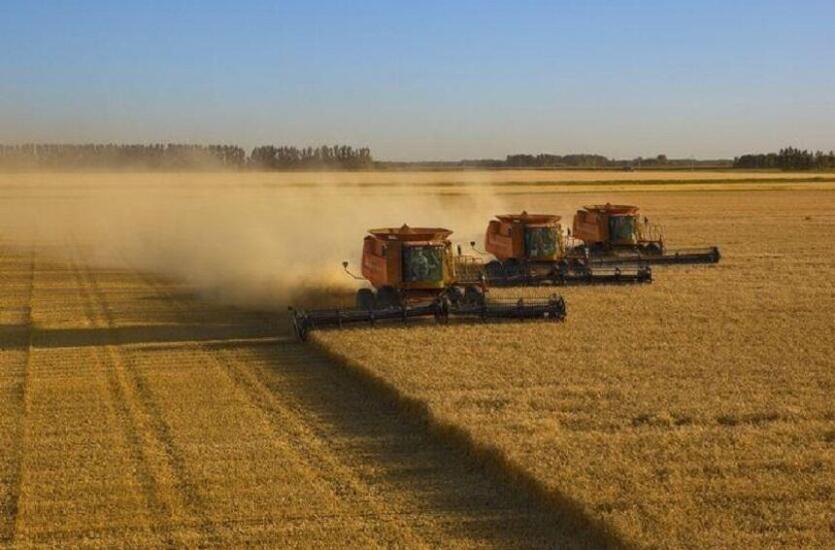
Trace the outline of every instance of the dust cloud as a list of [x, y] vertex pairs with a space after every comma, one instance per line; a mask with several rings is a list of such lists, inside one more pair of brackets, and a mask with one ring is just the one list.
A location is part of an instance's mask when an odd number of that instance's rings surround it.
[[[403, 225], [447, 227], [455, 232], [451, 238], [467, 250], [469, 240], [480, 240], [489, 217], [504, 209], [501, 200], [482, 186], [466, 186], [442, 193], [421, 191], [397, 183], [395, 174], [390, 185], [370, 189], [343, 186], [326, 181], [305, 187], [258, 184], [202, 185], [200, 174], [185, 175], [163, 186], [153, 173], [142, 179], [143, 184], [120, 185], [118, 175], [89, 177], [59, 174], [42, 176], [48, 185], [22, 184], [9, 175], [0, 179], [2, 194], [0, 231], [7, 244], [25, 245], [33, 240], [50, 246], [56, 256], [83, 253], [86, 261], [100, 267], [128, 268], [177, 278], [205, 297], [226, 304], [274, 310], [291, 304], [307, 307], [348, 300], [364, 282], [351, 279], [342, 269], [341, 261], [347, 260], [358, 274], [362, 240], [369, 228]], [[230, 174], [231, 180], [243, 176]]]

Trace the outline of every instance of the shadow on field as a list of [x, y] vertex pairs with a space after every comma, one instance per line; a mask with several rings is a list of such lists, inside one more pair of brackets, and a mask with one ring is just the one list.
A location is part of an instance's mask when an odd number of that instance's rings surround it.
[[[117, 342], [123, 345], [157, 345], [212, 341], [230, 341], [231, 345], [237, 341], [251, 339], [272, 338], [283, 331], [267, 323], [262, 324], [226, 325], [202, 324], [171, 324], [92, 328], [31, 329], [31, 344], [33, 348], [92, 347], [107, 345]], [[0, 349], [21, 349], [30, 346], [30, 327], [26, 325], [1, 325], [0, 330]]]
[[32, 345], [36, 348], [79, 347], [107, 345], [115, 341], [123, 345], [146, 345], [183, 343], [216, 340], [235, 340], [270, 337], [275, 336], [275, 329], [267, 325], [233, 325], [170, 324], [166, 325], [133, 326], [106, 328], [82, 328], [33, 330]]
[[[244, 360], [239, 367], [250, 371], [268, 391], [294, 406], [346, 466], [386, 501], [392, 495], [391, 509], [420, 533], [422, 522], [433, 522], [433, 530], [442, 529], [446, 538], [429, 545], [474, 544], [496, 547], [575, 548], [600, 548], [625, 546], [603, 527], [581, 514], [573, 504], [550, 493], [546, 499], [523, 480], [455, 438], [445, 437], [378, 384], [331, 359], [313, 345], [299, 343], [291, 336], [285, 315], [215, 307], [198, 300], [173, 298], [177, 312], [156, 310], [147, 317], [148, 325], [93, 328], [33, 330], [32, 340], [34, 347], [93, 346], [108, 344], [141, 345], [145, 351], [194, 344], [207, 353], [229, 353]], [[26, 328], [11, 328], [11, 333], [24, 333], [18, 340], [26, 342]], [[164, 318], [166, 324], [153, 324]]]
[[255, 346], [243, 342], [259, 359], [254, 367], [265, 386], [284, 399], [289, 397], [311, 415], [324, 420], [326, 428], [325, 438], [339, 447], [346, 463], [369, 461], [374, 464], [371, 471], [360, 470], [369, 486], [379, 486], [379, 491], [415, 495], [405, 514], [414, 515], [417, 525], [422, 514], [456, 519], [443, 524], [450, 541], [461, 539], [497, 547], [605, 548], [625, 546], [603, 527], [585, 516], [571, 503], [551, 494], [546, 499], [497, 465], [474, 455], [467, 447], [442, 437], [418, 416], [413, 416], [393, 396], [350, 369], [331, 360], [312, 346], [285, 339], [275, 347]]
[[[245, 375], [234, 378], [250, 385], [250, 378], [300, 419], [341, 465], [362, 482], [370, 498], [382, 503], [383, 511], [355, 510], [360, 516], [380, 515], [375, 521], [388, 522], [395, 516], [418, 535], [426, 537], [428, 547], [472, 546], [558, 548], [596, 548], [624, 546], [603, 527], [581, 514], [571, 503], [551, 494], [545, 499], [525, 482], [458, 439], [446, 437], [398, 401], [391, 391], [326, 356], [314, 346], [299, 343], [290, 336], [285, 315], [214, 306], [147, 277], [143, 296], [120, 294], [114, 281], [106, 290], [97, 285], [93, 271], [87, 291], [88, 320], [97, 319], [98, 327], [49, 328], [25, 325], [0, 326], [0, 345], [51, 348], [111, 345], [137, 345], [145, 349], [194, 346], [219, 358], [218, 363]], [[270, 400], [252, 399], [269, 422], [280, 423], [282, 418], [273, 415]], [[257, 394], [259, 388], [242, 385], [240, 392]], [[280, 517], [281, 510], [263, 511]], [[133, 325], [140, 312], [142, 325]], [[235, 361], [223, 360], [225, 352]], [[277, 434], [287, 428], [278, 426]]]
[[11, 325], [0, 325], [0, 349], [22, 349], [28, 347], [29, 343], [29, 325], [25, 324], [15, 324]]

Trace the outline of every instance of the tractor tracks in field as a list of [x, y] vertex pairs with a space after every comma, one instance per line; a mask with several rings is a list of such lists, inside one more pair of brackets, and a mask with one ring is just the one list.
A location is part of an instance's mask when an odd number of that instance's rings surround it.
[[[275, 437], [288, 442], [311, 468], [318, 484], [338, 498], [347, 497], [349, 515], [362, 515], [374, 525], [373, 534], [381, 540], [406, 540], [408, 546], [442, 547], [455, 537], [483, 546], [506, 547], [603, 547], [620, 546], [582, 520], [543, 504], [542, 496], [488, 469], [459, 445], [447, 445], [445, 439], [403, 410], [392, 396], [315, 348], [297, 342], [288, 335], [269, 347], [259, 342], [239, 342], [232, 346], [198, 347], [207, 364], [220, 368], [248, 402], [260, 411]], [[193, 324], [193, 315], [188, 302], [161, 283], [155, 276], [137, 271], [135, 275], [176, 308], [181, 323]], [[443, 524], [442, 533], [421, 527], [427, 523]]]
[[364, 516], [381, 520], [374, 523], [374, 531], [380, 531], [380, 541], [405, 536], [410, 545], [426, 545], [418, 531], [386, 502], [386, 495], [379, 494], [359, 477], [353, 467], [340, 459], [339, 452], [331, 446], [328, 437], [318, 429], [303, 409], [299, 408], [297, 403], [289, 403], [275, 394], [252, 368], [235, 360], [224, 350], [220, 350], [215, 361], [224, 368], [233, 384], [244, 392], [250, 402], [261, 410], [268, 420], [271, 431], [278, 437], [289, 439], [295, 449], [313, 470], [318, 481], [337, 498], [341, 495], [349, 495], [358, 500]]
[[36, 248], [32, 243], [30, 253], [28, 290], [26, 301], [24, 319], [26, 333], [25, 337], [23, 356], [19, 370], [16, 374], [17, 382], [15, 389], [10, 396], [15, 404], [15, 408], [19, 409], [19, 417], [16, 428], [16, 432], [9, 448], [12, 454], [10, 469], [10, 478], [7, 483], [8, 488], [0, 505], [0, 544], [12, 544], [16, 538], [24, 463], [24, 450], [28, 432], [27, 422], [30, 405], [29, 378], [32, 357], [33, 331], [33, 317], [32, 313], [34, 297], [36, 265]]
[[[386, 540], [407, 540], [410, 547], [431, 547], [407, 520], [408, 515], [393, 510], [387, 500], [387, 495], [379, 494], [358, 475], [352, 465], [341, 459], [338, 450], [334, 448], [326, 434], [319, 430], [302, 404], [294, 401], [290, 395], [278, 396], [260, 376], [259, 367], [246, 363], [242, 363], [228, 350], [221, 348], [210, 351], [199, 349], [207, 363], [219, 369], [247, 402], [261, 412], [266, 428], [276, 439], [289, 442], [292, 449], [312, 471], [317, 486], [330, 493], [336, 501], [343, 501], [345, 496], [354, 501], [345, 516], [358, 516], [377, 519], [370, 525], [376, 540], [367, 541], [373, 545]], [[155, 276], [136, 270], [132, 270], [141, 281], [174, 307], [181, 322], [189, 322], [189, 304], [166, 288]], [[299, 522], [310, 518], [298, 517]], [[280, 340], [278, 346], [284, 345]], [[285, 521], [293, 518], [285, 517]]]
[[213, 524], [206, 515], [201, 496], [190, 476], [184, 460], [142, 374], [131, 361], [129, 355], [121, 350], [115, 319], [105, 292], [101, 288], [94, 274], [83, 260], [78, 258], [81, 249], [77, 243], [73, 243], [73, 256], [70, 265], [81, 295], [85, 314], [94, 327], [111, 329], [114, 335], [107, 344], [96, 349], [99, 361], [106, 374], [107, 386], [134, 464], [144, 500], [153, 517], [149, 527], [169, 545], [194, 544], [192, 539], [181, 540], [182, 528], [195, 528], [202, 543], [217, 545], [220, 541]]

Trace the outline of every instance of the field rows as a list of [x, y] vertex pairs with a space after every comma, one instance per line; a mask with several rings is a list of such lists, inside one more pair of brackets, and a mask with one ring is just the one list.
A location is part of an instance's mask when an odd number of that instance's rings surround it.
[[70, 241], [64, 261], [42, 253], [7, 249], [0, 264], [3, 281], [2, 400], [0, 404], [0, 501], [3, 507], [0, 543], [23, 547], [42, 544], [114, 546], [133, 545], [342, 545], [422, 547], [578, 543], [578, 534], [561, 524], [561, 518], [502, 481], [490, 477], [457, 450], [447, 448], [374, 395], [365, 386], [306, 347], [289, 340], [270, 316], [205, 305], [174, 283], [128, 269], [90, 269], [84, 247]]
[[[832, 405], [835, 290], [835, 195], [826, 184], [799, 184], [790, 191], [739, 192], [738, 183], [672, 193], [662, 186], [574, 188], [565, 195], [529, 173], [528, 186], [496, 184], [500, 192], [480, 198], [436, 175], [423, 183], [445, 188], [430, 201], [372, 191], [358, 202], [335, 190], [306, 200], [259, 186], [304, 183], [312, 175], [205, 175], [66, 175], [41, 189], [35, 175], [17, 175], [6, 181], [0, 268], [0, 547], [89, 545], [442, 546], [598, 546], [610, 540], [640, 547], [827, 547], [835, 527], [835, 410]], [[224, 307], [193, 294], [195, 287], [211, 295], [257, 303], [272, 296], [274, 280], [261, 276], [291, 266], [306, 277], [324, 261], [337, 266], [354, 233], [373, 224], [381, 211], [391, 220], [452, 223], [460, 242], [479, 237], [490, 214], [525, 209], [569, 216], [578, 205], [608, 201], [640, 204], [673, 246], [721, 245], [724, 260], [717, 266], [658, 268], [651, 287], [563, 289], [570, 316], [565, 324], [514, 323], [395, 326], [317, 333], [317, 347], [295, 343], [286, 332], [284, 315]], [[97, 210], [123, 191], [99, 195], [99, 185], [117, 181], [139, 186], [111, 211]], [[131, 262], [189, 276], [195, 286], [147, 273]], [[309, 228], [304, 215], [288, 213], [293, 206], [309, 208], [328, 223]], [[505, 295], [544, 296], [552, 289], [494, 291]], [[226, 182], [250, 188], [243, 194], [218, 192]], [[381, 175], [343, 174], [374, 186]], [[176, 186], [148, 197], [144, 185], [163, 187]], [[374, 212], [375, 220], [355, 216], [360, 207]], [[161, 199], [171, 210], [154, 210]]]

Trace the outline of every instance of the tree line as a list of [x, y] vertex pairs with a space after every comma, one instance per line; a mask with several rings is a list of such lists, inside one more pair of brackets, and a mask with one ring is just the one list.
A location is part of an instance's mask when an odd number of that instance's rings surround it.
[[570, 154], [566, 155], [546, 154], [515, 154], [513, 155], [507, 155], [505, 162], [506, 167], [541, 167], [545, 168], [558, 167], [604, 167], [610, 164], [611, 161], [606, 157], [598, 154]]
[[370, 167], [373, 162], [370, 149], [366, 147], [357, 149], [345, 145], [309, 147], [300, 149], [295, 147], [277, 147], [271, 145], [257, 147], [253, 149], [249, 162], [252, 167], [258, 169], [330, 168], [352, 169]]
[[597, 168], [620, 169], [664, 168], [671, 169], [694, 168], [709, 168], [726, 167], [732, 165], [730, 160], [717, 159], [699, 160], [688, 158], [669, 158], [664, 154], [660, 154], [654, 157], [638, 157], [631, 159], [612, 159], [599, 154], [571, 154], [561, 155], [540, 153], [542, 154], [521, 154], [507, 155], [505, 161], [497, 160], [463, 161], [493, 167], [524, 168]]
[[599, 154], [512, 154], [503, 159], [486, 159], [431, 163], [390, 163], [374, 161], [369, 147], [356, 148], [345, 145], [306, 147], [263, 145], [255, 147], [248, 156], [242, 147], [234, 145], [136, 144], [26, 144], [22, 145], [0, 145], [0, 169], [36, 169], [72, 170], [76, 169], [155, 170], [206, 170], [211, 169], [244, 170], [343, 169], [420, 167], [441, 168], [447, 167], [476, 168], [596, 168], [623, 169], [664, 168], [670, 169], [731, 167], [740, 169], [835, 170], [835, 152], [810, 151], [786, 146], [777, 153], [747, 154], [728, 160], [669, 159], [663, 154], [648, 158], [639, 157], [628, 160], [611, 159]]
[[345, 145], [310, 147], [305, 148], [265, 146], [255, 147], [249, 157], [241, 146], [233, 145], [147, 144], [134, 145], [112, 144], [27, 144], [23, 145], [0, 145], [0, 169], [38, 169], [71, 170], [80, 169], [153, 170], [254, 169], [269, 170], [314, 168], [351, 169], [370, 167], [373, 162], [369, 148], [356, 149]]
[[802, 150], [792, 147], [782, 148], [778, 153], [754, 154], [747, 154], [734, 158], [733, 167], [745, 169], [770, 169], [793, 170], [830, 170], [835, 169], [835, 151], [828, 152]]

